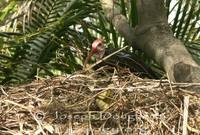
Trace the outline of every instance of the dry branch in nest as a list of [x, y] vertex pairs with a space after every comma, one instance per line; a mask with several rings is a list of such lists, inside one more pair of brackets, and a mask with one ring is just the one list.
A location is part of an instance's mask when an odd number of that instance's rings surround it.
[[1, 96], [0, 101], [0, 134], [96, 134], [160, 134], [180, 134], [183, 132], [187, 132], [190, 134], [198, 134], [200, 121], [199, 117], [200, 107], [200, 95], [187, 91], [187, 86], [194, 85], [185, 83], [180, 84], [169, 83], [169, 80], [162, 80], [142, 79], [131, 73], [126, 69], [118, 71], [114, 69], [115, 73], [107, 73], [105, 69], [109, 67], [104, 67], [92, 73], [75, 73], [67, 77], [61, 76], [56, 76], [49, 79], [45, 79], [37, 81], [18, 87], [10, 87], [2, 86], [0, 92]]

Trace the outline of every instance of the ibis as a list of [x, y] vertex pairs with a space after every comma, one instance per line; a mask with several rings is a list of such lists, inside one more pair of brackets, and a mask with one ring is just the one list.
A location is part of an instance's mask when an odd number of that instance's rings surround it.
[[[95, 66], [95, 69], [106, 65], [114, 67], [118, 66], [119, 67], [124, 67], [129, 68], [130, 71], [134, 73], [138, 76], [142, 78], [158, 79], [157, 75], [156, 75], [152, 69], [135, 54], [132, 53], [125, 50], [123, 50], [113, 55]], [[98, 61], [111, 54], [120, 49], [118, 48], [106, 49], [106, 47], [103, 39], [96, 39], [92, 44], [92, 49], [85, 61], [83, 68], [84, 71], [85, 69], [87, 64], [92, 55], [96, 54], [96, 61]]]

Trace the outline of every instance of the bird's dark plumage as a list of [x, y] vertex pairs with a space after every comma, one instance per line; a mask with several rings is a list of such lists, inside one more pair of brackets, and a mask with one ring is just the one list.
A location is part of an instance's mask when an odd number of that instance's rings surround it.
[[[112, 66], [112, 67], [117, 65], [121, 67], [125, 67], [130, 69], [130, 71], [136, 73], [136, 75], [142, 77], [140, 78], [144, 78], [146, 77], [152, 79], [158, 79], [157, 75], [154, 72], [151, 68], [147, 65], [136, 55], [132, 53], [125, 50], [123, 50], [110, 57], [104, 61], [95, 66], [94, 69], [96, 69], [103, 66], [107, 65]], [[104, 56], [103, 54], [103, 58], [109, 55], [118, 50], [120, 50], [117, 48], [112, 48], [114, 49], [110, 49], [106, 50]]]

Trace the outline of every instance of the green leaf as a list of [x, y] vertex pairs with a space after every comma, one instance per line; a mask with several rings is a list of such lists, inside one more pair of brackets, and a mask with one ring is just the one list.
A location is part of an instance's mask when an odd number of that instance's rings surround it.
[[8, 15], [10, 11], [15, 11], [18, 9], [14, 8], [16, 4], [17, 6], [17, 4], [21, 2], [19, 1], [11, 1], [4, 9], [0, 11], [0, 19], [1, 21], [5, 19], [4, 18]]

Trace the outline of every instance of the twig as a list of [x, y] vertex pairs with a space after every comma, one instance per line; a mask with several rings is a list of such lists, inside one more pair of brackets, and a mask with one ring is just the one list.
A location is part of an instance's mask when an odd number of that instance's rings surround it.
[[189, 96], [186, 96], [184, 99], [184, 111], [183, 124], [183, 130], [182, 135], [187, 135], [187, 128], [188, 114], [189, 100]]
[[172, 92], [172, 96], [174, 96], [174, 93], [172, 88], [171, 81], [167, 72], [167, 76], [170, 88], [171, 92]]
[[30, 109], [29, 111], [30, 113], [33, 117], [37, 123], [40, 129], [40, 131], [44, 134], [42, 135], [46, 135], [46, 134], [43, 129], [41, 123], [35, 116], [31, 111]]
[[5, 102], [10, 103], [12, 104], [20, 107], [28, 110], [31, 110], [31, 108], [23, 105], [21, 104], [16, 103], [10, 100], [4, 100]]
[[107, 59], [117, 53], [123, 50], [129, 46], [126, 46], [118, 50], [107, 56], [93, 64], [84, 70], [86, 71], [92, 68], [96, 65], [97, 65], [103, 61]]
[[172, 129], [170, 129], [168, 125], [164, 122], [161, 123], [173, 134], [175, 134]]
[[4, 95], [5, 94], [6, 96], [10, 96], [3, 90], [3, 86], [1, 86], [1, 89]]

